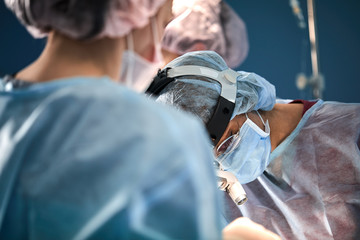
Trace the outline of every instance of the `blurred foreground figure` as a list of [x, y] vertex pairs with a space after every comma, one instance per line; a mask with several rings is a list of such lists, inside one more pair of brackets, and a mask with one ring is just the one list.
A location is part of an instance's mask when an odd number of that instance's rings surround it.
[[179, 56], [188, 52], [203, 50], [211, 50], [216, 52], [222, 56], [226, 62], [228, 66], [234, 68], [240, 65], [244, 61], [247, 56], [249, 48], [246, 26], [242, 19], [236, 13], [226, 2], [219, 0], [174, 0], [172, 10], [175, 17], [166, 27], [162, 44], [165, 62], [167, 63]]
[[219, 205], [212, 165], [212, 157], [207, 145], [205, 132], [200, 124], [191, 118], [165, 107], [161, 106], [129, 89], [140, 91], [149, 84], [161, 59], [160, 40], [163, 29], [171, 17], [171, 1], [161, 0], [117, 0], [95, 1], [78, 0], [70, 1], [41, 0], [37, 1], [5, 0], [6, 5], [13, 11], [34, 37], [48, 36], [46, 47], [39, 58], [16, 74], [0, 77], [0, 239], [208, 239], [220, 239], [222, 235], [219, 219]]
[[[237, 72], [230, 69], [218, 54], [208, 51], [187, 53], [169, 63], [159, 75], [165, 84], [157, 89], [157, 101], [169, 104], [193, 114], [204, 122], [212, 139], [217, 163], [226, 171], [233, 173], [243, 185], [249, 199], [244, 205], [236, 206], [226, 194], [224, 214], [227, 223], [240, 216], [245, 216], [278, 234], [283, 239], [360, 239], [360, 233], [360, 114], [360, 103], [325, 102], [319, 99], [314, 101], [296, 100], [284, 104], [276, 103], [274, 86], [255, 73]], [[226, 121], [220, 121], [228, 117]]]

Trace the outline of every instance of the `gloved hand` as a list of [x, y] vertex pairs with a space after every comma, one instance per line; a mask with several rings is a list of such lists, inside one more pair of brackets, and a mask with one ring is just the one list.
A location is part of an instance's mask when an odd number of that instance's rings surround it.
[[241, 217], [236, 219], [228, 225], [223, 229], [223, 239], [226, 240], [282, 240], [279, 236], [272, 232], [264, 228], [263, 226], [252, 221], [248, 218], [244, 217]]

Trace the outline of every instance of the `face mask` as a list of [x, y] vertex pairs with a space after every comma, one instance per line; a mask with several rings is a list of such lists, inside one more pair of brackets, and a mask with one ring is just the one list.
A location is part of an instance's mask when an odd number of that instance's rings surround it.
[[157, 72], [164, 64], [163, 56], [162, 56], [160, 39], [158, 34], [156, 20], [154, 16], [151, 20], [153, 35], [154, 45], [155, 49], [153, 62], [151, 62], [141, 56], [134, 51], [134, 43], [132, 34], [130, 33], [127, 37], [128, 50], [124, 51], [122, 58], [122, 66], [120, 76], [120, 81], [125, 83], [128, 86], [138, 92], [144, 92], [148, 87], [152, 81]]
[[235, 174], [240, 183], [244, 184], [252, 181], [262, 174], [268, 165], [270, 160], [271, 145], [270, 138], [270, 129], [268, 121], [264, 122], [259, 113], [258, 114], [265, 127], [265, 132], [261, 129], [251, 120], [246, 116], [247, 119], [240, 129], [237, 135], [233, 135], [233, 140], [228, 146], [225, 152], [218, 157], [217, 161], [221, 164], [223, 168]]

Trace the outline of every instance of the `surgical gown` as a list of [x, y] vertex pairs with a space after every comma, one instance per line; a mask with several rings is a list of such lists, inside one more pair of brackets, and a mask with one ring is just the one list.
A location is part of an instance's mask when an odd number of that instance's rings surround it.
[[319, 101], [307, 111], [295, 129], [271, 154], [272, 161], [264, 173], [253, 182], [243, 185], [249, 200], [242, 206], [238, 207], [234, 205], [229, 197], [224, 195], [226, 201], [224, 215], [227, 222], [242, 215], [249, 218], [281, 236], [282, 239], [321, 240], [329, 240], [333, 239], [340, 240], [360, 239], [360, 154], [359, 150], [360, 144], [360, 104], [348, 104]]
[[205, 131], [200, 123], [184, 114], [160, 105], [121, 86], [112, 82], [107, 78], [93, 79], [80, 77], [35, 84], [22, 88], [10, 90], [6, 85], [0, 92], [0, 183], [1, 224], [0, 239], [179, 239], [221, 239], [219, 203], [212, 163], [212, 157], [207, 145]]

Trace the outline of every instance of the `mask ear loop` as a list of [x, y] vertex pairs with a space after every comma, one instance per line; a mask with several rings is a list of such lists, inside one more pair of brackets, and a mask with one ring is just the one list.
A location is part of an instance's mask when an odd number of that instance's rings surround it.
[[[262, 124], [263, 122], [264, 127], [266, 127], [265, 123], [262, 117], [258, 111], [256, 110], [257, 115], [258, 115], [261, 120]], [[247, 113], [245, 113], [246, 118], [249, 119]]]
[[256, 110], [257, 115], [259, 116], [264, 126], [265, 126], [265, 123], [262, 117], [258, 111]]
[[[266, 121], [266, 125], [260, 113], [256, 110], [255, 110], [260, 119], [263, 124], [265, 128], [265, 132], [268, 133], [269, 133], [270, 129], [269, 127], [268, 120]], [[251, 122], [251, 119], [249, 119], [247, 113], [245, 113], [247, 120], [250, 120]]]
[[[132, 57], [130, 60], [127, 71], [128, 71], [126, 80], [125, 84], [128, 86], [130, 86], [133, 78], [134, 62], [134, 58]], [[127, 42], [128, 53], [130, 54], [134, 54], [134, 44], [132, 32], [130, 32], [127, 36], [126, 38]]]
[[245, 113], [246, 118], [249, 119], [247, 113]]
[[153, 62], [163, 62], [163, 58], [161, 50], [161, 41], [160, 36], [158, 30], [156, 16], [152, 16], [150, 20], [151, 22], [152, 32], [154, 44], [154, 55]]

